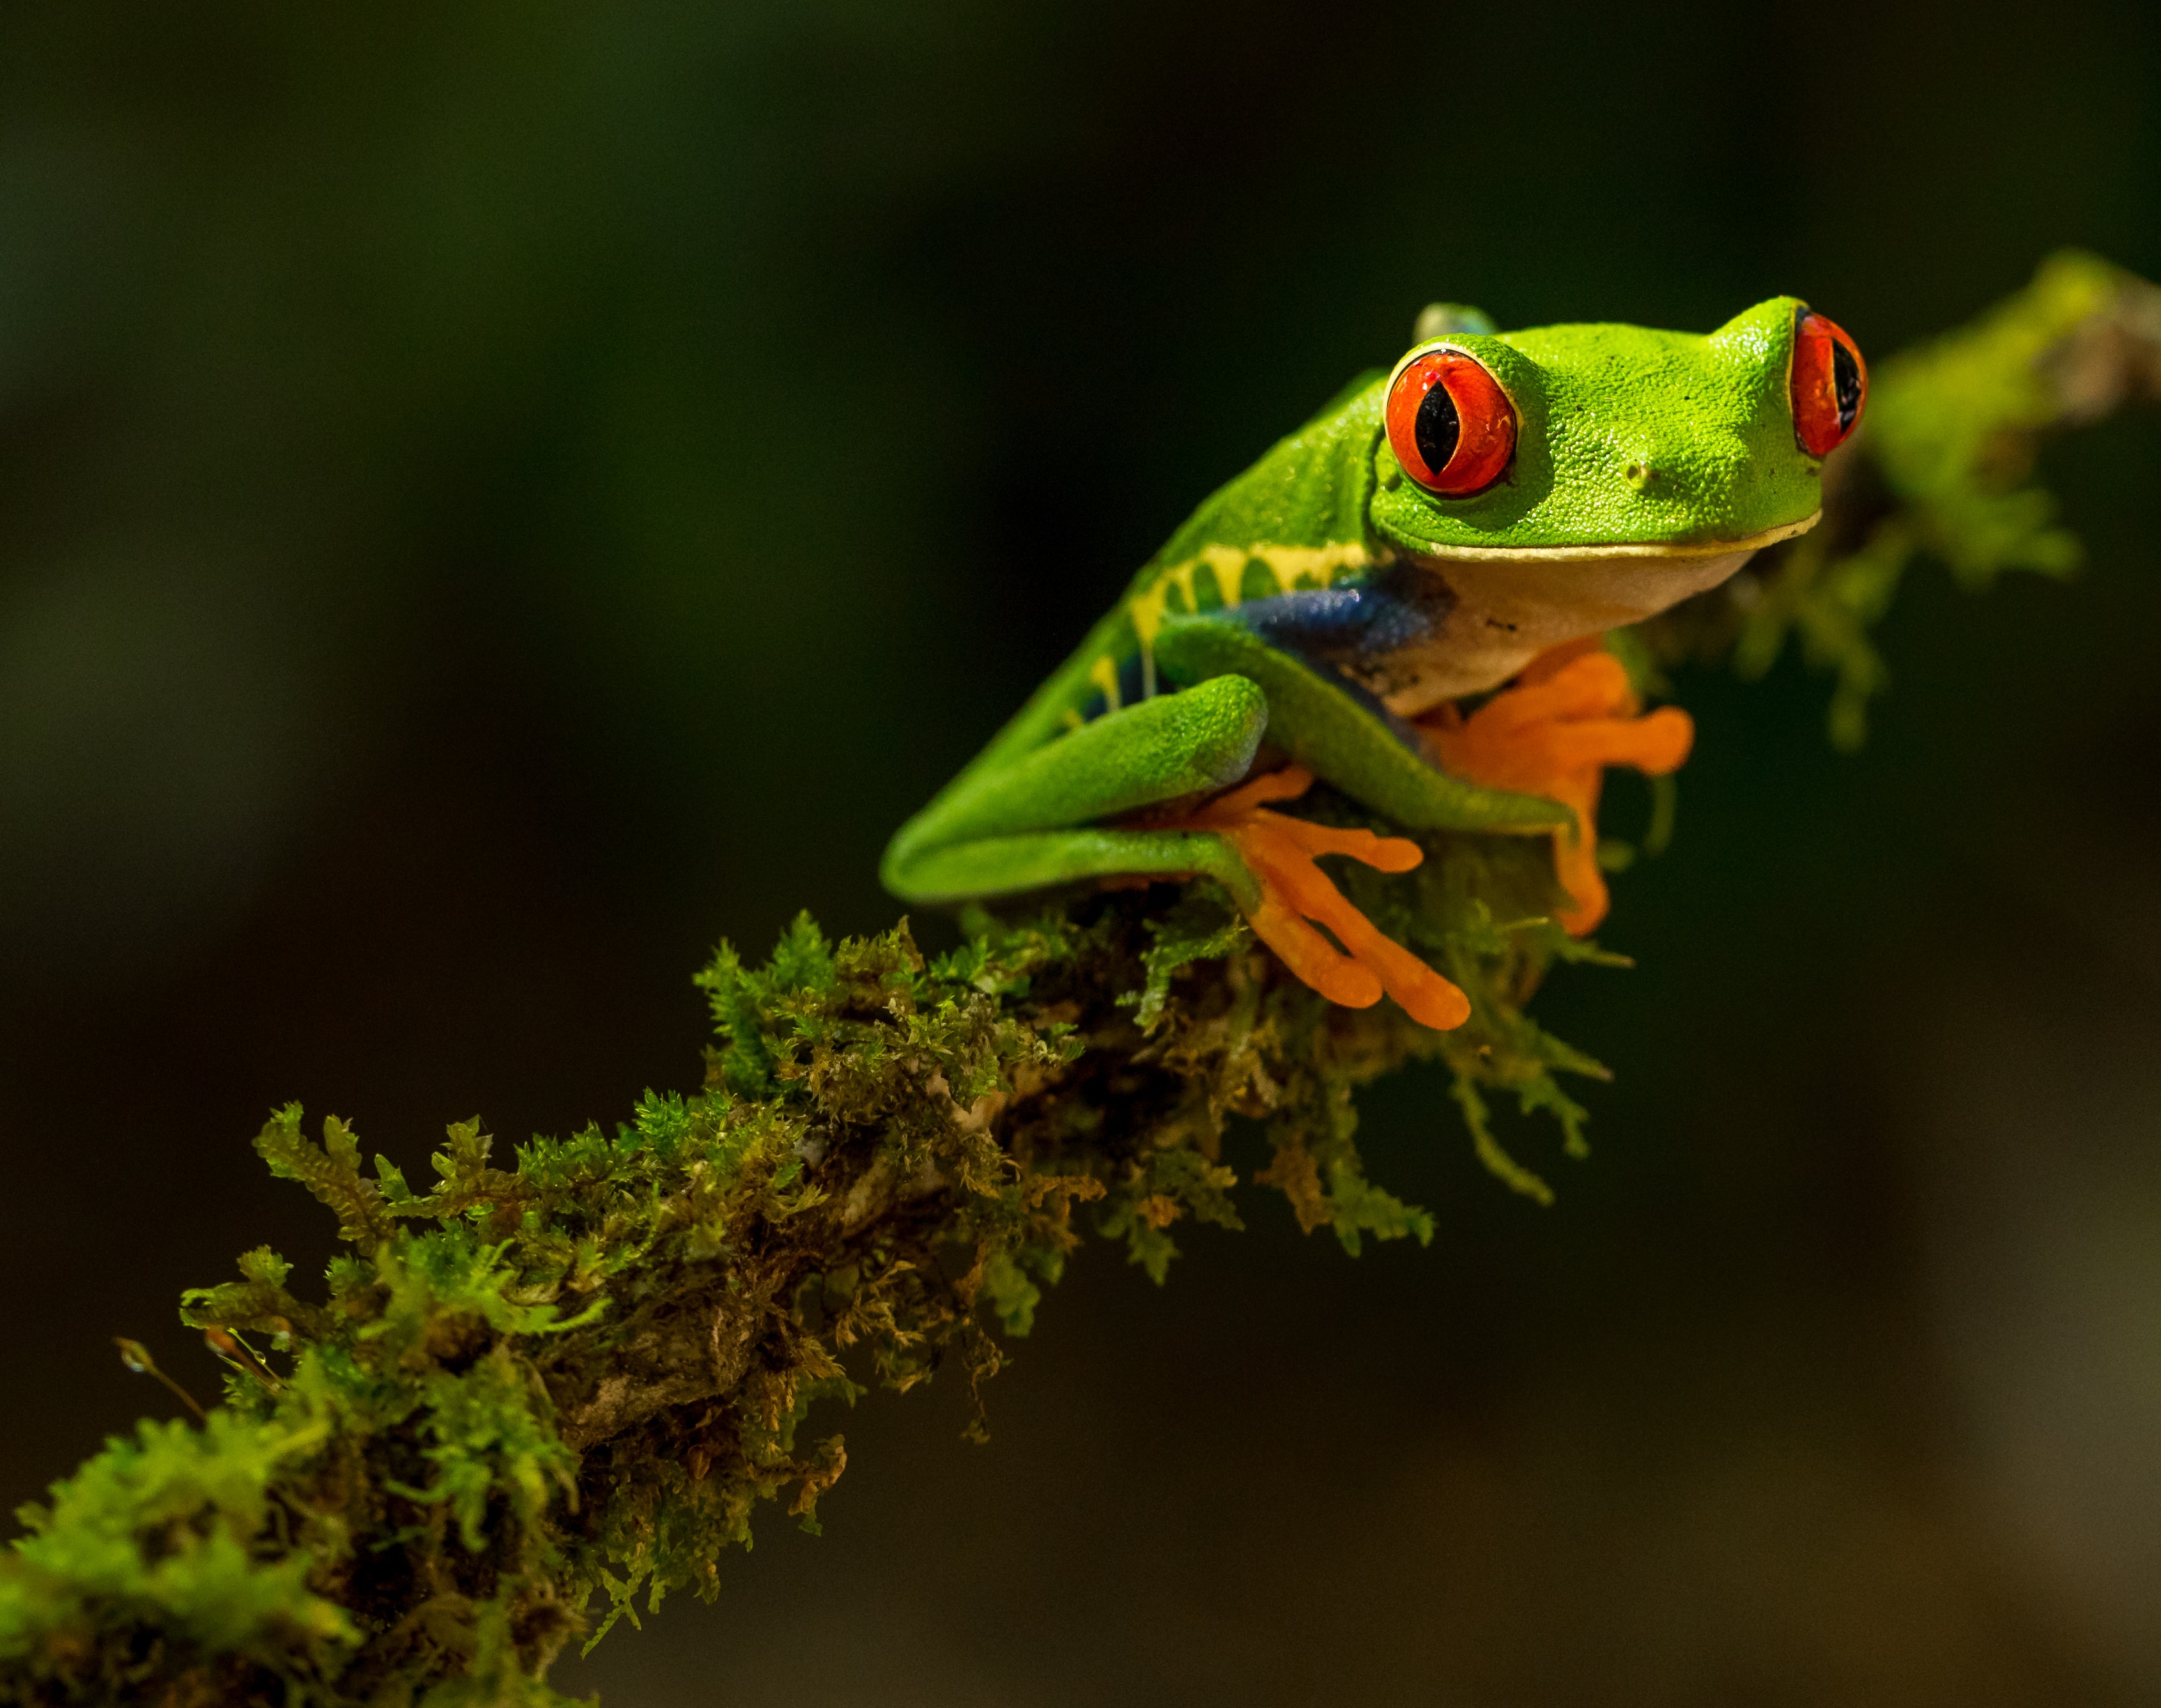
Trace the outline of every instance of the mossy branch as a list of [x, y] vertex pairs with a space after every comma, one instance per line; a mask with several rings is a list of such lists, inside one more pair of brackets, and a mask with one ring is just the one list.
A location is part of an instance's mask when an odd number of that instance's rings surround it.
[[[478, 1121], [451, 1126], [424, 1194], [333, 1116], [312, 1140], [296, 1107], [273, 1114], [256, 1141], [268, 1164], [327, 1205], [346, 1243], [319, 1301], [289, 1289], [289, 1264], [265, 1247], [240, 1259], [240, 1279], [185, 1294], [182, 1315], [227, 1357], [225, 1402], [202, 1423], [142, 1424], [55, 1487], [0, 1565], [0, 1701], [451, 1705], [559, 1703], [543, 1680], [563, 1643], [686, 1590], [710, 1596], [760, 1500], [778, 1499], [806, 1528], [846, 1462], [841, 1436], [807, 1431], [818, 1403], [953, 1371], [979, 1389], [1091, 1230], [1163, 1279], [1183, 1221], [1239, 1226], [1232, 1117], [1253, 1122], [1268, 1158], [1251, 1175], [1355, 1254], [1367, 1238], [1431, 1237], [1431, 1219], [1367, 1179], [1355, 1143], [1356, 1087], [1414, 1058], [1445, 1062], [1477, 1151], [1509, 1186], [1543, 1200], [1545, 1181], [1501, 1147], [1488, 1111], [1497, 1093], [1554, 1118], [1565, 1150], [1581, 1154], [1583, 1114], [1560, 1076], [1603, 1075], [1597, 1062], [1543, 1031], [1525, 1008], [1557, 961], [1614, 961], [1550, 922], [1560, 899], [1538, 840], [1431, 836], [1415, 874], [1342, 873], [1351, 901], [1470, 993], [1469, 1023], [1435, 1034], [1393, 1008], [1335, 1008], [1289, 977], [1206, 884], [1088, 897], [1019, 924], [976, 919], [961, 950], [926, 961], [906, 928], [836, 945], [802, 917], [761, 968], [723, 945], [701, 975], [717, 1033], [697, 1091], [646, 1096], [617, 1127], [530, 1141], [502, 1164]], [[2066, 257], [1976, 328], [1879, 369], [1870, 425], [1830, 487], [1825, 524], [1726, 592], [1641, 630], [1627, 650], [1639, 667], [1706, 654], [1760, 669], [1790, 633], [1840, 674], [1833, 725], [1849, 736], [1882, 673], [1866, 638], [1908, 560], [1926, 549], [1976, 583], [2009, 566], [2059, 571], [2071, 551], [2027, 475], [2037, 436], [2161, 388], [2161, 292], [2088, 258]], [[1374, 823], [1349, 800], [1318, 791], [1300, 810], [1337, 823]]]

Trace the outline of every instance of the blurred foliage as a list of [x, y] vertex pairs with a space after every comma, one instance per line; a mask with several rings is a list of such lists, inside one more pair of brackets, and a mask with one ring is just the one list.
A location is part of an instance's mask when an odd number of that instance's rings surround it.
[[[757, 969], [724, 944], [700, 977], [716, 1026], [705, 1086], [691, 1096], [646, 1094], [628, 1123], [530, 1142], [502, 1169], [477, 1121], [452, 1126], [424, 1194], [334, 1116], [310, 1139], [296, 1106], [275, 1114], [255, 1141], [265, 1161], [332, 1211], [343, 1242], [321, 1304], [289, 1292], [290, 1265], [266, 1247], [240, 1259], [240, 1280], [188, 1293], [182, 1315], [230, 1352], [226, 1400], [200, 1429], [145, 1424], [55, 1487], [0, 1566], [0, 1700], [412, 1704], [558, 1701], [542, 1679], [597, 1594], [608, 1606], [599, 1631], [679, 1590], [714, 1594], [721, 1550], [749, 1539], [757, 1503], [784, 1496], [805, 1527], [846, 1462], [841, 1437], [798, 1444], [813, 1404], [957, 1367], [974, 1389], [1003, 1362], [992, 1324], [1023, 1336], [1089, 1221], [1160, 1281], [1181, 1219], [1239, 1226], [1221, 1143], [1231, 1117], [1260, 1122], [1273, 1153], [1255, 1176], [1356, 1254], [1365, 1238], [1431, 1237], [1431, 1219], [1368, 1179], [1355, 1141], [1355, 1087], [1420, 1056], [1445, 1060], [1479, 1153], [1513, 1187], [1544, 1198], [1549, 1189], [1497, 1144], [1486, 1110], [1496, 1090], [1553, 1117], [1579, 1153], [1583, 1114], [1554, 1076], [1603, 1070], [1534, 1023], [1524, 1008], [1557, 960], [1613, 961], [1550, 923], [1557, 893], [1539, 842], [1437, 836], [1407, 882], [1354, 869], [1345, 889], [1380, 926], [1447, 971], [1471, 996], [1471, 1022], [1448, 1034], [1421, 1028], [1391, 1005], [1345, 1011], [1289, 978], [1206, 884], [1092, 897], [1019, 924], [986, 920], [963, 946], [926, 961], [906, 929], [833, 943], [804, 915]], [[1854, 568], [1893, 529], [1980, 581], [2002, 567], [2058, 568], [2046, 499], [2025, 485], [2034, 436], [2152, 391], [2153, 289], [2090, 259], [2065, 258], [1976, 329], [1883, 370], [1872, 427], [1827, 498], [1825, 569], [1769, 571], [1797, 582], [1778, 621], [1813, 637], [1847, 692], [1867, 626]], [[1721, 616], [1699, 609], [1637, 638], [1637, 660], [1716, 647]], [[1362, 821], [1352, 803], [1320, 791], [1302, 809], [1337, 824]], [[280, 1374], [244, 1337], [265, 1336]]]

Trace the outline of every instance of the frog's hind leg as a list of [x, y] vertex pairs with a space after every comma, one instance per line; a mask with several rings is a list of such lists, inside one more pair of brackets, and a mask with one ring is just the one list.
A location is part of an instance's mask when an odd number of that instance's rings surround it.
[[1262, 803], [1292, 798], [1311, 785], [1311, 773], [1290, 767], [1254, 780], [1168, 824], [1145, 828], [1091, 827], [979, 839], [922, 854], [911, 862], [908, 881], [919, 899], [933, 901], [1022, 893], [1093, 879], [1212, 877], [1223, 885], [1256, 933], [1301, 981], [1340, 1005], [1365, 1008], [1388, 993], [1422, 1023], [1443, 1030], [1461, 1024], [1471, 1011], [1462, 991], [1374, 928], [1314, 862], [1320, 854], [1343, 854], [1386, 872], [1409, 871], [1424, 857], [1418, 844], [1360, 830], [1341, 830], [1265, 810]]
[[[1312, 774], [1294, 767], [1219, 794], [1247, 776], [1272, 709], [1260, 686], [1242, 674], [1221, 674], [1176, 693], [1117, 710], [1011, 762], [971, 769], [900, 832], [888, 851], [882, 874], [888, 888], [907, 900], [934, 903], [1023, 893], [1091, 879], [1211, 877], [1222, 884], [1260, 935], [1302, 980], [1339, 1003], [1363, 1008], [1390, 992], [1419, 1020], [1441, 1028], [1461, 1023], [1469, 1010], [1461, 992], [1372, 928], [1313, 862], [1318, 853], [1344, 853], [1387, 871], [1407, 871], [1423, 857], [1416, 843], [1319, 825], [1262, 810], [1262, 803], [1304, 793]], [[1130, 815], [1157, 809], [1154, 822], [1134, 822]], [[1181, 797], [1199, 804], [1181, 814]]]
[[[1071, 830], [1189, 795], [1206, 794], [1236, 784], [1247, 773], [1268, 720], [1268, 705], [1259, 686], [1243, 678], [1225, 677], [1189, 693], [1159, 697], [1112, 711], [1013, 760], [972, 766], [896, 835], [885, 856], [881, 875], [888, 888], [907, 901], [939, 901], [1009, 892], [1034, 885], [1002, 879], [997, 863], [1002, 854], [1020, 862], [1015, 871], [1034, 872], [1048, 857], [1040, 843], [1023, 840], [1031, 833]], [[1101, 867], [1054, 875], [1049, 882], [1119, 869]]]
[[1205, 875], [1223, 883], [1242, 910], [1250, 913], [1263, 904], [1263, 887], [1222, 836], [1211, 831], [1106, 826], [1038, 831], [976, 839], [914, 856], [907, 869], [908, 899], [935, 903], [1011, 896], [1096, 879], [1130, 877], [1170, 879]]
[[1419, 721], [1437, 763], [1456, 775], [1490, 787], [1544, 797], [1570, 808], [1575, 822], [1554, 831], [1556, 875], [1575, 904], [1560, 920], [1575, 935], [1587, 934], [1603, 919], [1610, 904], [1607, 888], [1596, 859], [1596, 817], [1605, 767], [1626, 763], [1651, 776], [1669, 774], [1685, 763], [1693, 741], [1693, 723], [1685, 711], [1667, 706], [1645, 714], [1620, 660], [1604, 649], [1603, 638], [1593, 637], [1541, 653], [1511, 684], [1466, 717], [1446, 705]]

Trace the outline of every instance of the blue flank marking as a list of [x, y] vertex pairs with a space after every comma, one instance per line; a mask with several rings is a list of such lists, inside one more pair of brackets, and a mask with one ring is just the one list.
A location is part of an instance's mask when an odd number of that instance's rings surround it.
[[1431, 577], [1412, 567], [1396, 565], [1359, 584], [1289, 593], [1247, 602], [1220, 615], [1237, 622], [1277, 650], [1298, 658], [1388, 726], [1403, 744], [1424, 757], [1424, 742], [1409, 722], [1390, 711], [1377, 695], [1343, 674], [1340, 666], [1367, 658], [1382, 657], [1430, 637], [1454, 601]]
[[[1344, 674], [1340, 666], [1365, 658], [1385, 655], [1429, 637], [1453, 601], [1433, 578], [1410, 566], [1396, 565], [1359, 583], [1289, 592], [1195, 614], [1205, 619], [1239, 623], [1275, 649], [1299, 659], [1388, 728], [1402, 743], [1424, 758], [1424, 740], [1409, 722], [1390, 711], [1377, 695]], [[1138, 650], [1119, 661], [1118, 677], [1122, 706], [1135, 705], [1142, 699], [1141, 660]], [[1093, 721], [1110, 709], [1100, 690], [1090, 691], [1079, 711], [1085, 721]], [[1176, 691], [1159, 680], [1159, 693]]]
[[1226, 612], [1272, 646], [1311, 658], [1340, 661], [1346, 658], [1384, 655], [1428, 638], [1447, 608], [1446, 596], [1435, 599], [1434, 581], [1421, 571], [1395, 567], [1359, 584], [1292, 592], [1247, 602]]

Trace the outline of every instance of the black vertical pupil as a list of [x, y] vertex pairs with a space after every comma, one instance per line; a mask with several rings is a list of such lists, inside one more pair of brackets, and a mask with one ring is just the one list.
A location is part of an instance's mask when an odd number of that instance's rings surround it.
[[1862, 398], [1862, 383], [1859, 367], [1853, 355], [1842, 343], [1832, 340], [1833, 379], [1841, 433], [1850, 431], [1858, 416]]
[[1436, 378], [1422, 399], [1414, 421], [1414, 439], [1419, 454], [1429, 471], [1438, 475], [1455, 454], [1461, 436], [1461, 415], [1445, 384]]

